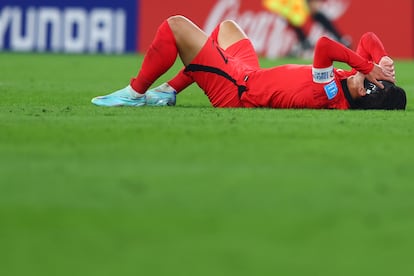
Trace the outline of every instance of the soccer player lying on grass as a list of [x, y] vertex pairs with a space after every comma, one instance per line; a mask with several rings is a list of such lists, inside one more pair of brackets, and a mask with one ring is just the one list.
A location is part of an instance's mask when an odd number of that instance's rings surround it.
[[[252, 44], [240, 27], [233, 21], [223, 21], [209, 37], [198, 27], [184, 16], [172, 16], [163, 22], [159, 27], [152, 43], [144, 58], [141, 68], [136, 78], [132, 78], [128, 86], [111, 94], [93, 98], [92, 103], [99, 106], [112, 106], [175, 105], [176, 95], [195, 81], [205, 93], [214, 107], [255, 107], [278, 108], [347, 109], [406, 109], [406, 96], [404, 90], [395, 85], [395, 73], [393, 60], [388, 56], [379, 38], [373, 32], [363, 35], [355, 52], [326, 37], [320, 38], [316, 44], [313, 65], [299, 65], [289, 64], [266, 69], [259, 67], [258, 59]], [[174, 64], [178, 53], [185, 67], [174, 79], [152, 90], [147, 89]], [[351, 72], [333, 68], [333, 61], [343, 62], [352, 67]]]

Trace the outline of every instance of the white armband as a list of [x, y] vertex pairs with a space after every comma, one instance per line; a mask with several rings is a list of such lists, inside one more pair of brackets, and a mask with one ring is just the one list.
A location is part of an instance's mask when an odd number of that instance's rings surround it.
[[316, 68], [312, 67], [312, 69], [313, 81], [316, 83], [327, 83], [332, 81], [333, 79], [334, 81], [334, 68], [332, 64], [330, 67], [326, 68]]

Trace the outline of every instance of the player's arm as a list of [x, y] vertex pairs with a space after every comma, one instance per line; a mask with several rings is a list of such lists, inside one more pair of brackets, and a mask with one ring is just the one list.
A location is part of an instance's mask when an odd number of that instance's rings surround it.
[[376, 34], [372, 32], [367, 32], [361, 36], [361, 38], [358, 44], [356, 52], [362, 57], [379, 65], [395, 79], [395, 72], [394, 61], [391, 59], [386, 51], [384, 46], [382, 42]]
[[368, 60], [377, 63], [378, 65], [381, 59], [381, 58], [388, 55], [383, 44], [376, 34], [372, 32], [367, 32], [361, 36], [360, 40], [357, 47], [356, 53]]
[[354, 69], [364, 74], [368, 80], [383, 88], [383, 86], [378, 80], [388, 80], [392, 79], [390, 75], [384, 72], [382, 68], [351, 50], [339, 43], [326, 37], [321, 37], [315, 45], [315, 54], [313, 64], [313, 78], [315, 82], [328, 82], [329, 80], [321, 79], [321, 76], [326, 76], [329, 74], [333, 80], [333, 62], [336, 61], [346, 63]]

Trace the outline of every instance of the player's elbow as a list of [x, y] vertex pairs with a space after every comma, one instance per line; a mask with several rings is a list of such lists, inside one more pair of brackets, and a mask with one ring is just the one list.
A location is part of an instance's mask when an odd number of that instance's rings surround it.
[[376, 36], [374, 32], [367, 32], [365, 33], [360, 37], [363, 38]]
[[332, 42], [333, 41], [329, 38], [325, 36], [321, 36], [317, 41], [315, 45], [315, 50], [322, 51], [326, 50]]
[[374, 37], [376, 36], [374, 32], [365, 32], [361, 37], [361, 39], [365, 39]]
[[366, 41], [379, 41], [379, 37], [373, 32], [368, 32], [364, 33], [361, 37], [360, 41], [362, 42], [360, 43], [364, 43]]

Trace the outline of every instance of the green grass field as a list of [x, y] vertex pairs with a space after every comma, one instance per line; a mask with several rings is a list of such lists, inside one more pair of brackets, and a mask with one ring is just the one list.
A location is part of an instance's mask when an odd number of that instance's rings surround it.
[[[91, 98], [122, 87], [136, 74], [141, 58], [134, 55], [106, 56], [23, 54], [0, 53], [0, 276], [19, 275], [180, 275], [203, 276], [224, 275], [298, 275], [302, 276], [413, 275], [414, 219], [414, 85], [412, 78], [414, 61], [397, 61], [397, 79], [409, 94], [407, 111], [364, 111], [236, 109], [213, 109], [198, 87], [192, 86], [180, 95], [176, 107], [100, 108], [89, 103]], [[303, 62], [294, 60], [261, 60], [264, 66], [287, 62]], [[161, 82], [172, 76], [172, 72], [162, 77]]]

